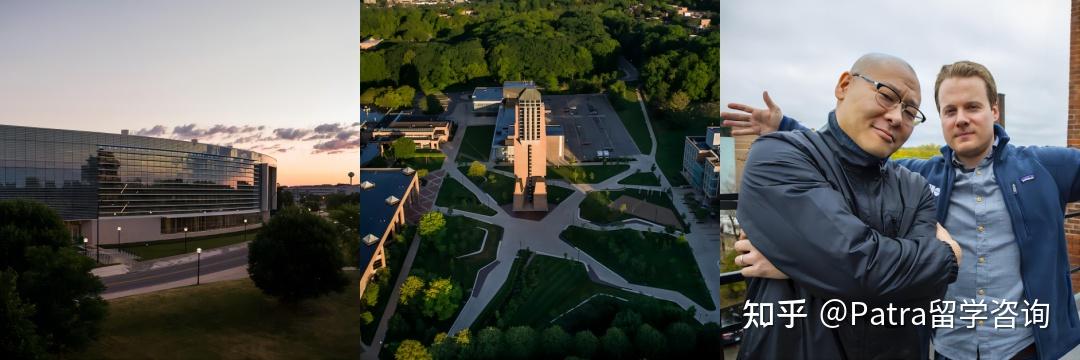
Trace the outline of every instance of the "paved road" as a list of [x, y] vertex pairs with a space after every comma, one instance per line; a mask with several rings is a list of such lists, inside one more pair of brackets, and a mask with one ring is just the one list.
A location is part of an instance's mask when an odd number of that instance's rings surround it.
[[101, 279], [106, 287], [105, 295], [159, 285], [186, 279], [195, 279], [197, 267], [202, 275], [247, 266], [248, 262], [248, 250], [244, 250], [227, 252], [219, 255], [201, 258], [201, 264], [197, 262], [187, 263], [158, 269], [112, 276]]

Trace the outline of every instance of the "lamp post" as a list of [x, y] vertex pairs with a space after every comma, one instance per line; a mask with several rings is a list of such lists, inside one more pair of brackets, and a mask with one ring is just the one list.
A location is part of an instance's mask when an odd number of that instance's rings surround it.
[[200, 285], [201, 261], [201, 253], [202, 251], [201, 247], [196, 249], [196, 253], [197, 251], [197, 281], [196, 285]]
[[123, 227], [117, 226], [116, 231], [117, 229], [117, 244], [118, 248], [120, 244], [120, 233]]
[[88, 238], [84, 237], [83, 240], [84, 252], [87, 256], [88, 254]]
[[243, 232], [243, 239], [246, 243], [246, 228], [248, 221], [249, 220], [245, 218], [244, 220], [243, 218], [243, 227], [244, 225]]
[[188, 249], [188, 227], [184, 227], [183, 229], [184, 233], [184, 252], [186, 253]]

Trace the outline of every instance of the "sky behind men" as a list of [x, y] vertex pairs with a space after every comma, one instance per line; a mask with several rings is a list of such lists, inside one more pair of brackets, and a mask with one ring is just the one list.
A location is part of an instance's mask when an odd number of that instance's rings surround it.
[[[1007, 127], [1014, 144], [1064, 146], [1067, 100], [1069, 2], [1059, 0], [1026, 3], [1022, 6], [1002, 0], [937, 2], [926, 0], [898, 2], [870, 2], [843, 0], [827, 5], [794, 1], [722, 1], [721, 14], [744, 14], [740, 16], [724, 16], [721, 22], [721, 102], [759, 103], [764, 88], [787, 114], [799, 119], [808, 127], [817, 128], [826, 122], [821, 110], [834, 108], [835, 101], [830, 90], [851, 59], [867, 52], [885, 52], [907, 60], [917, 71], [922, 89], [933, 89], [934, 76], [942, 65], [961, 59], [973, 60], [993, 69], [999, 89], [1007, 89], [1005, 107]], [[927, 124], [918, 126], [905, 146], [932, 144], [943, 145], [939, 116], [933, 106], [932, 93], [924, 91], [921, 108], [927, 117]]]

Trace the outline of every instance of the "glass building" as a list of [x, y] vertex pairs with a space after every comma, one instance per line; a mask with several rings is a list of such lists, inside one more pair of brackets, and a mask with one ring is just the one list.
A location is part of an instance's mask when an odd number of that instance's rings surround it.
[[113, 244], [162, 240], [230, 232], [258, 227], [276, 207], [276, 160], [270, 156], [242, 149], [184, 141], [131, 135], [0, 125], [0, 199], [30, 199], [44, 203], [58, 212], [76, 239], [87, 238], [91, 244]]

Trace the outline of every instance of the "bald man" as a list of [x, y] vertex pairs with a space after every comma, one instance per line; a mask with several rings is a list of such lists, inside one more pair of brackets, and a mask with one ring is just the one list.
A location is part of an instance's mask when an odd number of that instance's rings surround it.
[[[740, 346], [739, 359], [801, 358], [820, 359], [928, 358], [929, 352], [929, 302], [940, 297], [956, 277], [960, 254], [959, 247], [936, 221], [934, 197], [924, 178], [885, 160], [908, 139], [916, 123], [926, 119], [918, 109], [921, 98], [919, 82], [911, 66], [899, 58], [883, 54], [868, 54], [858, 59], [850, 70], [841, 73], [834, 91], [837, 107], [828, 114], [828, 124], [819, 131], [777, 132], [760, 137], [751, 148], [743, 176], [737, 213], [740, 224], [759, 250], [786, 278], [749, 278], [744, 316], [750, 319]], [[806, 317], [781, 320], [770, 326], [762, 323], [768, 310], [760, 304], [772, 304], [775, 314], [795, 313]], [[849, 310], [843, 320], [822, 318], [822, 311], [837, 301], [845, 303]], [[908, 309], [878, 320], [871, 318], [874, 309], [891, 309]], [[856, 302], [864, 305], [868, 315], [852, 319]], [[919, 309], [924, 310], [923, 326], [915, 316]], [[741, 255], [735, 259], [739, 266], [747, 260]]]

